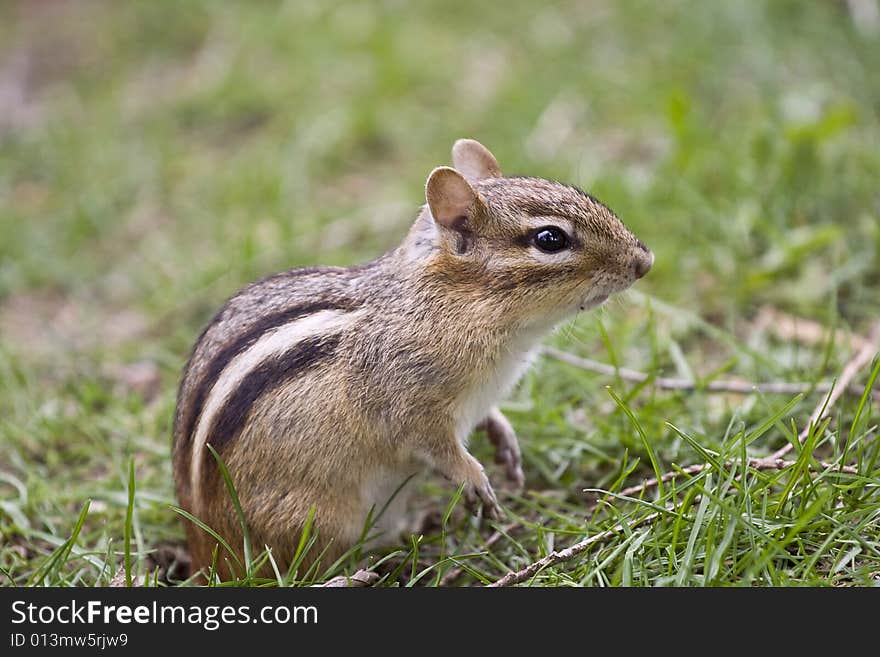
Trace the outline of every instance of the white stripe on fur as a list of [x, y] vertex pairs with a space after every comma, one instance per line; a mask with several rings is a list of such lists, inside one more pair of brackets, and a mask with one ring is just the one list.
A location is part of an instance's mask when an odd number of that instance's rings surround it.
[[249, 348], [239, 354], [226, 365], [210, 391], [195, 429], [191, 457], [191, 486], [194, 508], [197, 514], [200, 509], [200, 499], [202, 451], [209, 437], [208, 433], [215, 417], [248, 374], [269, 358], [285, 353], [304, 339], [320, 335], [332, 335], [350, 324], [356, 314], [337, 310], [323, 310], [268, 331]]

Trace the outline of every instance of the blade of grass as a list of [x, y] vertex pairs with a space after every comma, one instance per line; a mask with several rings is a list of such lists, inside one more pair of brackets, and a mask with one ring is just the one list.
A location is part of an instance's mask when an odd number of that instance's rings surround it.
[[640, 436], [644, 447], [647, 453], [658, 482], [657, 486], [659, 498], [663, 498], [664, 493], [663, 489], [662, 476], [656, 456], [643, 429], [633, 413], [629, 408], [614, 391], [610, 386], [605, 386], [608, 393], [630, 420], [633, 424]]
[[128, 500], [126, 510], [126, 515], [124, 529], [124, 564], [126, 587], [131, 589], [132, 585], [131, 560], [131, 547], [133, 516], [135, 493], [134, 461], [132, 457], [129, 462], [128, 493]]
[[[683, 586], [687, 577], [692, 571], [696, 541], [703, 526], [703, 523], [710, 501], [708, 497], [705, 496], [701, 498], [689, 537], [687, 542], [682, 560], [679, 566], [678, 574], [676, 580], [677, 586]], [[712, 474], [708, 472], [705, 479], [707, 488], [712, 488]]]
[[210, 443], [206, 443], [207, 448], [215, 459], [239, 520], [243, 538], [243, 553], [245, 572], [245, 579], [249, 580], [252, 574], [251, 566], [252, 554], [252, 549], [246, 519], [236, 490], [230, 474], [223, 460], [214, 448]]
[[747, 446], [759, 438], [777, 423], [780, 418], [799, 403], [804, 397], [804, 393], [799, 393], [792, 398], [788, 403], [776, 412], [756, 429], [748, 433], [745, 442]]
[[198, 518], [187, 511], [174, 505], [168, 505], [172, 510], [195, 524], [201, 529], [213, 537], [217, 542], [221, 546], [226, 550], [228, 554], [232, 556], [238, 566], [242, 566], [241, 561], [223, 537], [222, 537], [214, 530]]
[[705, 461], [711, 464], [715, 471], [722, 472], [724, 468], [723, 463], [710, 453], [697, 441], [689, 435], [668, 421], [664, 423], [691, 446], [691, 447], [701, 455]]
[[830, 422], [830, 418], [827, 418], [817, 425], [811, 425], [810, 431], [807, 435], [802, 445], [798, 443], [801, 448], [801, 450], [795, 463], [790, 469], [789, 479], [781, 494], [776, 509], [776, 515], [780, 515], [785, 504], [794, 488], [801, 477], [808, 469], [816, 442]]
[[[446, 558], [446, 551], [448, 523], [452, 513], [463, 493], [464, 483], [462, 483], [447, 504], [443, 515], [441, 519], [441, 527], [440, 542], [441, 548], [440, 561], [446, 563], [450, 563]], [[439, 586], [441, 580], [447, 569], [443, 568], [438, 568], [436, 574], [434, 586]]]
[[299, 541], [287, 573], [287, 581], [295, 580], [298, 569], [308, 552], [317, 540], [317, 536], [312, 537], [312, 530], [316, 512], [316, 504], [311, 504], [308, 515], [300, 536]]
[[72, 550], [81, 531], [88, 513], [91, 504], [91, 500], [87, 500], [83, 507], [73, 529], [71, 536], [58, 547], [47, 560], [43, 569], [37, 569], [28, 584], [28, 586], [35, 586], [42, 585], [45, 581], [46, 577], [55, 572], [60, 564], [64, 563]]
[[876, 358], [864, 390], [851, 423], [850, 428], [843, 452], [842, 462], [846, 462], [850, 446], [854, 440], [855, 434], [860, 420], [869, 399], [880, 370], [880, 358]]

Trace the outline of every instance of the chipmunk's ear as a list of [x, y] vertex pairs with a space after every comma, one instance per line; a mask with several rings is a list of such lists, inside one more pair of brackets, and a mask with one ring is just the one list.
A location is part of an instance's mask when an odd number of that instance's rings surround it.
[[429, 176], [426, 185], [426, 199], [432, 215], [437, 224], [449, 229], [460, 231], [473, 229], [473, 222], [479, 214], [482, 202], [479, 196], [461, 172], [449, 167], [438, 167], [433, 170]]
[[452, 150], [452, 160], [455, 168], [471, 180], [480, 180], [486, 178], [497, 178], [502, 176], [497, 160], [489, 150], [479, 142], [471, 139], [459, 139], [454, 144]]

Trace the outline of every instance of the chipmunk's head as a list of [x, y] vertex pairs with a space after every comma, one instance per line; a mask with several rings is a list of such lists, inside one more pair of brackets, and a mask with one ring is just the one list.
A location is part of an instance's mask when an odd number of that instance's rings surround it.
[[499, 303], [521, 314], [525, 322], [548, 320], [552, 323], [566, 316], [601, 304], [613, 293], [624, 290], [650, 271], [654, 257], [650, 250], [628, 230], [607, 206], [575, 187], [540, 178], [503, 177], [494, 156], [479, 142], [464, 139], [456, 141], [452, 153], [454, 167], [434, 168], [426, 183], [426, 196], [434, 231], [429, 267], [431, 271], [468, 286], [468, 282], [478, 290], [493, 291]]

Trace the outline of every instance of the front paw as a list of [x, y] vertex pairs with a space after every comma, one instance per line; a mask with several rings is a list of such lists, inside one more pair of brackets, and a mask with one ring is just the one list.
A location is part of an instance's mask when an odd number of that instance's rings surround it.
[[508, 480], [513, 483], [516, 488], [523, 488], [525, 479], [522, 467], [522, 457], [516, 433], [504, 415], [498, 409], [494, 409], [482, 424], [488, 438], [495, 448], [495, 463], [503, 466]]
[[520, 453], [512, 449], [507, 445], [503, 445], [496, 448], [495, 459], [495, 463], [504, 467], [507, 480], [511, 482], [515, 488], [519, 489], [523, 488], [525, 481], [524, 473], [522, 469]]
[[503, 519], [505, 515], [497, 500], [495, 493], [481, 464], [471, 456], [470, 471], [463, 490], [466, 506], [476, 516], [479, 504], [482, 504], [484, 517], [497, 521]]

